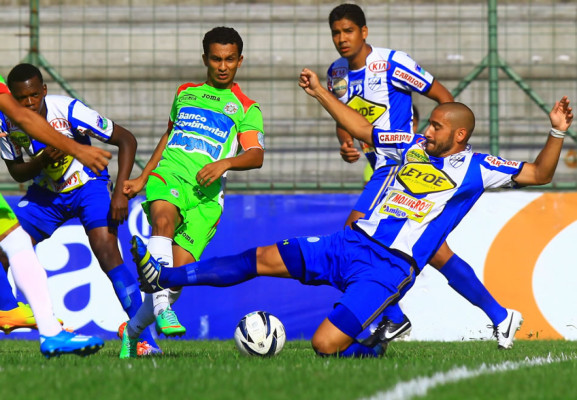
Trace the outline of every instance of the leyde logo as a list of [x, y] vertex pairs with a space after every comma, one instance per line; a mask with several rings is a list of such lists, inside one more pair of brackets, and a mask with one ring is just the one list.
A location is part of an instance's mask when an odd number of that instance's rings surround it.
[[407, 218], [417, 222], [421, 222], [431, 210], [434, 203], [426, 199], [418, 199], [400, 191], [393, 190], [389, 192], [380, 212], [386, 214], [399, 218]]
[[371, 102], [359, 96], [353, 96], [347, 104], [350, 107], [358, 111], [362, 115], [372, 124], [379, 118], [388, 110], [386, 106]]
[[431, 163], [407, 163], [396, 176], [403, 186], [413, 194], [422, 194], [445, 191], [455, 188], [456, 184], [452, 180], [445, 172], [436, 168]]

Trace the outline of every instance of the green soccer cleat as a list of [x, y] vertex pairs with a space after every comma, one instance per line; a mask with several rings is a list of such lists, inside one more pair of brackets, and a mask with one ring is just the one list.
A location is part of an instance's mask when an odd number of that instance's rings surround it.
[[177, 317], [175, 313], [171, 308], [168, 308], [156, 317], [156, 330], [159, 335], [163, 334], [168, 337], [169, 336], [183, 336], [186, 332], [186, 328], [180, 324]]
[[[121, 335], [121, 348], [119, 356], [120, 359], [137, 358], [138, 338], [132, 339], [128, 334], [127, 329], [122, 329], [122, 332], [119, 331], [119, 335]], [[124, 328], [126, 324], [125, 322], [121, 327]]]

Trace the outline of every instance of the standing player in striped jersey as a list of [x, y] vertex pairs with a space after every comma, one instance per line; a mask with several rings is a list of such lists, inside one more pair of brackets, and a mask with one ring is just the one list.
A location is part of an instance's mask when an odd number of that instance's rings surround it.
[[[12, 271], [16, 285], [24, 294], [32, 309], [40, 336], [40, 351], [48, 358], [70, 353], [88, 355], [97, 351], [105, 344], [100, 338], [84, 336], [63, 330], [59, 322], [54, 315], [50, 295], [48, 291], [47, 276], [34, 251], [30, 238], [20, 225], [14, 213], [1, 194], [0, 196], [0, 246], [5, 253], [12, 267]], [[4, 115], [32, 137], [77, 158], [95, 174], [106, 168], [111, 154], [101, 149], [82, 145], [58, 133], [42, 118], [32, 111], [20, 106], [13, 98], [2, 76], [0, 76], [0, 132], [4, 135], [8, 134]], [[11, 324], [13, 319], [9, 313], [2, 313], [3, 327], [7, 323]], [[10, 287], [1, 287], [0, 290], [12, 292]], [[16, 317], [20, 318], [21, 311], [18, 307]]]
[[[364, 13], [359, 6], [352, 4], [342, 4], [333, 9], [328, 17], [334, 45], [341, 57], [332, 64], [328, 71], [328, 89], [343, 103], [356, 110], [375, 126], [381, 129], [394, 131], [413, 132], [412, 92], [416, 92], [435, 101], [440, 104], [453, 101], [453, 97], [445, 87], [404, 52], [390, 49], [373, 47], [367, 43], [368, 30]], [[446, 277], [450, 286], [474, 305], [482, 309], [495, 326], [508, 323], [516, 312], [502, 307], [492, 296], [477, 277], [472, 267], [453, 252], [444, 242], [429, 262]], [[361, 146], [374, 172], [346, 221], [346, 226], [370, 213], [380, 199], [386, 188], [394, 179], [399, 167], [395, 161], [376, 152], [374, 148], [361, 141]], [[385, 311], [383, 319], [373, 337], [380, 335], [389, 341], [410, 333], [411, 324], [398, 305], [394, 304]], [[351, 135], [337, 123], [337, 135], [341, 144], [340, 152], [343, 159], [350, 163], [358, 161], [360, 154], [354, 145]]]
[[[189, 83], [179, 86], [173, 102], [168, 127], [140, 176], [125, 183], [125, 193], [129, 196], [134, 196], [146, 185], [146, 200], [142, 205], [152, 227], [152, 234], [148, 244], [148, 251], [168, 267], [177, 267], [198, 260], [214, 234], [223, 209], [226, 174], [229, 170], [247, 170], [261, 167], [264, 159], [263, 120], [258, 103], [248, 98], [234, 81], [235, 75], [243, 60], [243, 43], [241, 37], [233, 28], [217, 27], [206, 33], [203, 42], [203, 60], [207, 70], [207, 80], [200, 84]], [[182, 335], [186, 330], [179, 322], [170, 305], [178, 298], [181, 289], [174, 287], [145, 297], [145, 302], [135, 317], [130, 320], [123, 329], [120, 358], [134, 358], [134, 341], [142, 329], [156, 320], [157, 330], [167, 336]], [[245, 151], [238, 155], [239, 145]]]
[[[555, 104], [549, 115], [552, 128], [544, 146], [533, 163], [511, 161], [487, 154], [474, 153], [468, 142], [476, 123], [471, 109], [461, 103], [443, 103], [433, 110], [427, 130], [421, 135], [396, 131], [386, 131], [372, 125], [359, 114], [340, 102], [321, 85], [315, 73], [305, 68], [301, 73], [299, 85], [322, 105], [352, 136], [375, 146], [377, 150], [398, 161], [402, 167], [378, 204], [368, 216], [353, 223], [353, 227], [320, 237], [301, 237], [284, 240], [272, 245], [253, 248], [236, 255], [206, 259], [174, 269], [164, 268], [146, 249], [140, 238], [134, 236], [132, 250], [140, 277], [141, 287], [145, 292], [154, 292], [170, 286], [230, 286], [261, 276], [297, 279], [305, 285], [330, 285], [340, 290], [342, 295], [313, 335], [312, 346], [319, 356], [374, 357], [382, 355], [386, 341], [381, 339], [373, 346], [355, 339], [389, 304], [401, 298], [414, 283], [415, 277], [472, 207], [486, 189], [546, 184], [552, 180], [562, 149], [564, 137], [574, 117], [567, 96]], [[506, 340], [502, 343], [511, 348], [515, 333], [521, 325], [520, 315], [516, 315], [511, 324], [498, 331]]]
[[[34, 65], [23, 63], [14, 67], [8, 75], [7, 82], [14, 98], [23, 106], [37, 113], [48, 121], [59, 133], [80, 143], [90, 145], [91, 138], [118, 147], [118, 174], [114, 190], [107, 168], [97, 175], [85, 167], [74, 157], [35, 140], [9, 121], [9, 135], [0, 140], [2, 155], [11, 176], [18, 182], [32, 181], [25, 195], [14, 210], [23, 228], [32, 238], [35, 244], [49, 238], [59, 227], [72, 218], [78, 217], [86, 232], [90, 246], [101, 268], [109, 279], [120, 303], [126, 313], [131, 317], [139, 309], [142, 299], [136, 280], [124, 262], [118, 246], [117, 228], [128, 218], [128, 199], [123, 193], [122, 183], [130, 176], [137, 146], [136, 140], [131, 132], [91, 109], [78, 100], [67, 96], [48, 95], [41, 71]], [[146, 355], [159, 350], [150, 332], [146, 332], [141, 343], [141, 352]]]

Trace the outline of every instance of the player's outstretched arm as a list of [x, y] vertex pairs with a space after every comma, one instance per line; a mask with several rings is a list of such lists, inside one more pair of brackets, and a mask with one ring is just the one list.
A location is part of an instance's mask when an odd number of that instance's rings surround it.
[[356, 111], [342, 103], [336, 98], [325, 88], [321, 85], [317, 75], [311, 70], [304, 68], [300, 74], [299, 85], [305, 92], [316, 99], [329, 113], [338, 124], [350, 134], [357, 139], [361, 140], [371, 145], [373, 144], [372, 135], [373, 126], [360, 114]]
[[569, 99], [565, 95], [562, 99], [556, 102], [549, 115], [552, 128], [545, 145], [533, 163], [525, 163], [520, 173], [514, 179], [518, 184], [523, 186], [532, 185], [543, 185], [551, 182], [560, 156], [563, 144], [563, 139], [573, 120], [573, 114]]
[[21, 106], [13, 98], [9, 93], [0, 94], [0, 110], [14, 123], [32, 137], [44, 143], [73, 156], [86, 166], [96, 173], [101, 171], [108, 165], [108, 161], [111, 157], [111, 153], [99, 148], [80, 144], [56, 131], [48, 124], [46, 120], [36, 113]]
[[167, 130], [160, 139], [150, 159], [144, 168], [140, 176], [134, 179], [124, 181], [123, 186], [123, 194], [130, 199], [134, 198], [145, 186], [149, 176], [153, 169], [156, 168], [162, 157], [162, 153], [166, 146], [171, 129], [170, 125]]

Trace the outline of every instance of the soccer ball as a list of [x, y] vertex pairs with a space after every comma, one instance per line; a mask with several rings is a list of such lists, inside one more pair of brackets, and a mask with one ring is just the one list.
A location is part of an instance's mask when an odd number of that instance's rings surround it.
[[241, 319], [236, 328], [234, 336], [235, 342], [238, 349], [242, 354], [247, 355], [266, 357], [278, 354], [282, 349], [286, 340], [285, 330], [283, 325], [278, 318], [267, 312], [261, 311], [257, 311], [248, 314]]

